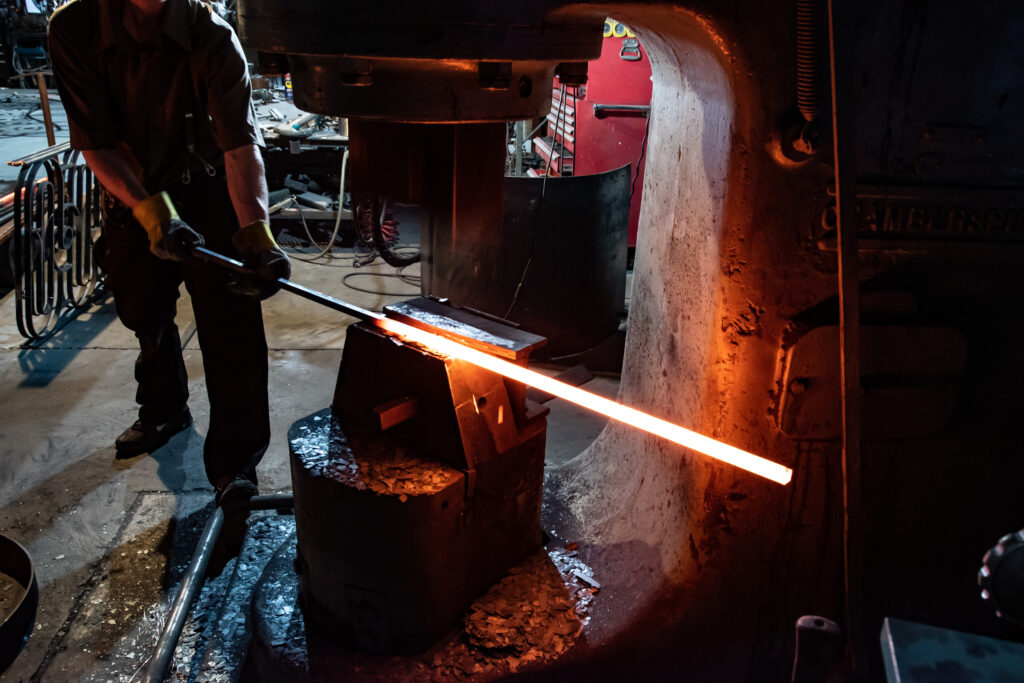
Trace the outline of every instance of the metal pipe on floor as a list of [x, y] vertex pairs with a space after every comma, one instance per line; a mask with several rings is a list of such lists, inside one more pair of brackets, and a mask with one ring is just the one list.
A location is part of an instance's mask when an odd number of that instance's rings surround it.
[[142, 680], [148, 683], [158, 683], [165, 678], [191, 606], [202, 585], [206, 570], [224, 522], [224, 512], [218, 505], [208, 520], [201, 535], [189, 567], [185, 574], [179, 591], [174, 601], [146, 674]]
[[289, 493], [278, 494], [258, 495], [250, 499], [247, 509], [251, 511], [261, 510], [282, 509], [292, 509], [294, 506], [294, 495]]
[[[195, 549], [191, 563], [184, 576], [177, 595], [174, 600], [164, 628], [161, 634], [151, 661], [145, 675], [141, 680], [147, 683], [158, 683], [165, 680], [189, 612], [204, 582], [206, 570], [224, 523], [224, 510], [217, 505], [205, 526]], [[247, 504], [247, 510], [260, 510], [290, 508], [294, 506], [294, 497], [290, 494], [274, 494], [252, 497]]]

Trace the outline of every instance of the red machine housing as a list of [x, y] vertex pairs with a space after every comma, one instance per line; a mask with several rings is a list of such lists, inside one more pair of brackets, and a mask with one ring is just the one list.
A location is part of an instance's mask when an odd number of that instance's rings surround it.
[[[628, 245], [633, 248], [636, 244], [645, 163], [643, 151], [647, 121], [646, 111], [606, 109], [603, 116], [595, 112], [605, 107], [649, 107], [652, 93], [651, 66], [645, 50], [630, 29], [613, 19], [607, 19], [600, 58], [589, 63], [587, 85], [579, 87], [575, 99], [568, 93], [565, 104], [561, 102], [561, 82], [557, 76], [554, 81], [551, 110], [548, 115], [549, 131], [555, 142], [555, 155], [548, 170], [549, 175], [590, 175], [609, 171], [628, 164], [636, 176], [630, 206]], [[545, 161], [550, 157], [550, 146], [545, 140], [537, 139], [535, 148]], [[531, 175], [544, 175], [535, 170]]]

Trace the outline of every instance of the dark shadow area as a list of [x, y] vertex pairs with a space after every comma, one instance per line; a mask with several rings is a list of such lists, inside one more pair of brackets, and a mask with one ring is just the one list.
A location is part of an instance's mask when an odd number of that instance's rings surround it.
[[[64, 512], [83, 506], [85, 497], [124, 470], [130, 468], [143, 455], [127, 460], [115, 460], [112, 433], [109, 445], [55, 472], [52, 476], [28, 489], [0, 509], [0, 529], [11, 534], [24, 546], [46, 534], [55, 518]], [[158, 474], [172, 492], [185, 482], [185, 466], [183, 461], [192, 428], [172, 437], [165, 446], [150, 455], [159, 461]], [[46, 519], [40, 519], [42, 510], [46, 512]], [[62, 501], [59, 507], [54, 506], [53, 501]]]
[[29, 680], [36, 681], [57, 679], [70, 672], [76, 677], [95, 677], [105, 679], [120, 673], [137, 674], [145, 665], [163, 621], [158, 616], [169, 591], [179, 584], [194, 549], [195, 541], [212, 508], [210, 504], [185, 515], [166, 515], [160, 503], [162, 498], [173, 494], [141, 493], [127, 514], [109, 550], [89, 567], [90, 574], [72, 603], [63, 626], [52, 639], [39, 665]]
[[[10, 252], [12, 241], [8, 240], [0, 245], [0, 299], [6, 296], [14, 289], [14, 279], [10, 264]], [[13, 188], [13, 183], [8, 187], [6, 183], [0, 183], [0, 192], [5, 193], [9, 191]]]
[[45, 387], [69, 365], [78, 353], [50, 354], [45, 353], [52, 350], [80, 351], [88, 347], [117, 317], [112, 299], [103, 295], [95, 306], [88, 308], [68, 319], [56, 328], [54, 332], [42, 340], [26, 342], [18, 356], [18, 362], [25, 376], [18, 387]]

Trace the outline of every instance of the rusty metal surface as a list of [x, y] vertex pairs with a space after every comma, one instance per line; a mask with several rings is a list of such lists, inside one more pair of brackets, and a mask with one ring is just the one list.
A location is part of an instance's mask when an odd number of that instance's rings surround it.
[[427, 455], [465, 471], [473, 470], [535, 434], [544, 432], [546, 409], [538, 410], [527, 404], [523, 389], [497, 375], [456, 359], [442, 358], [401, 342], [367, 324], [356, 324], [349, 328], [333, 403], [336, 414], [365, 427], [380, 423], [375, 407], [403, 397], [414, 397], [419, 405], [416, 414], [388, 432], [410, 444]]
[[[550, 107], [550, 84], [558, 62], [581, 61], [599, 57], [601, 44], [600, 19], [595, 16], [572, 18], [557, 15], [547, 3], [539, 1], [482, 7], [476, 2], [428, 3], [419, 7], [400, 2], [381, 2], [359, 8], [322, 0], [305, 0], [283, 3], [272, 0], [246, 0], [239, 7], [240, 31], [247, 44], [269, 53], [285, 54], [293, 80], [296, 105], [305, 110], [368, 119], [411, 122], [501, 121], [541, 116]], [[345, 40], [337, 40], [338, 32], [345, 34]]]
[[[39, 589], [31, 556], [18, 542], [4, 535], [0, 535], [0, 571], [5, 579], [0, 599], [0, 674], [7, 669], [24, 646], [33, 631], [39, 597]], [[12, 595], [11, 588], [15, 588], [16, 592]]]
[[[609, 427], [588, 452], [556, 474], [553, 489], [587, 536], [617, 606], [587, 634], [595, 649], [627, 632], [650, 648], [624, 651], [620, 667], [595, 663], [588, 673], [634, 675], [638, 665], [691, 680], [782, 680], [792, 661], [792, 618], [809, 612], [842, 615], [840, 457], [836, 442], [778, 436], [776, 414], [778, 365], [800, 313], [818, 305], [836, 309], [836, 253], [826, 250], [833, 174], [828, 140], [799, 164], [776, 153], [782, 122], [797, 116], [796, 33], [792, 0], [748, 3], [693, 0], [689, 2], [595, 3], [564, 10], [603, 17], [610, 13], [641, 35], [651, 58], [654, 79], [643, 218], [638, 245], [621, 394], [713, 431], [727, 441], [762, 448], [799, 472], [791, 491], [770, 492], [716, 469], [699, 468], [684, 452], [657, 446], [641, 436]], [[916, 301], [921, 316], [891, 324], [957, 327], [969, 341], [961, 396], [947, 425], [935, 435], [866, 443], [864, 485], [870, 529], [866, 574], [867, 635], [874, 637], [885, 613], [996, 631], [971, 582], [979, 540], [1019, 524], [1019, 389], [1024, 381], [1016, 350], [1024, 327], [1016, 314], [1023, 292], [1008, 240], [1017, 240], [1024, 139], [1019, 135], [1024, 9], [1007, 0], [972, 6], [946, 1], [848, 4], [852, 17], [838, 26], [848, 80], [858, 220], [873, 239], [859, 241], [861, 283], [896, 275], [895, 289]], [[448, 8], [430, 3], [405, 8], [412, 19]], [[963, 247], [982, 244], [985, 253], [968, 261]], [[751, 643], [747, 657], [735, 657], [736, 642]], [[664, 592], [677, 584], [688, 587], [666, 599]], [[477, 281], [488, 281], [485, 260]], [[922, 571], [921, 556], [935, 560]]]
[[547, 340], [543, 337], [536, 335], [431, 299], [421, 297], [385, 306], [384, 311], [387, 316], [459, 341], [471, 347], [497, 356], [519, 361], [527, 359], [531, 352], [543, 346]]
[[[962, 333], [950, 327], [919, 327], [870, 325], [862, 327], [861, 394], [864, 438], [881, 439], [922, 437], [937, 433], [948, 423], [955, 405], [968, 354], [967, 341]], [[817, 327], [803, 335], [788, 349], [782, 365], [780, 402], [778, 410], [780, 430], [789, 436], [802, 439], [833, 439], [839, 436], [838, 408], [840, 396], [837, 374], [837, 356], [832, 353], [838, 342], [838, 329], [833, 326]]]

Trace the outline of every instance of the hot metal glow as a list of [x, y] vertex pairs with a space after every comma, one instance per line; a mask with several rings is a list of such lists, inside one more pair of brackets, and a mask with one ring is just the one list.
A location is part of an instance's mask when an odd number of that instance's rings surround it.
[[374, 320], [379, 327], [403, 339], [420, 344], [446, 356], [457, 358], [559, 397], [601, 414], [701, 453], [705, 455], [784, 485], [788, 484], [792, 477], [792, 470], [769, 460], [718, 441], [633, 408], [621, 404], [463, 345], [451, 340], [391, 319], [383, 318]]
[[[12, 203], [15, 197], [16, 192], [11, 192], [0, 198], [0, 205], [6, 206], [7, 204]], [[49, 178], [45, 176], [36, 180], [37, 185], [49, 180]]]

